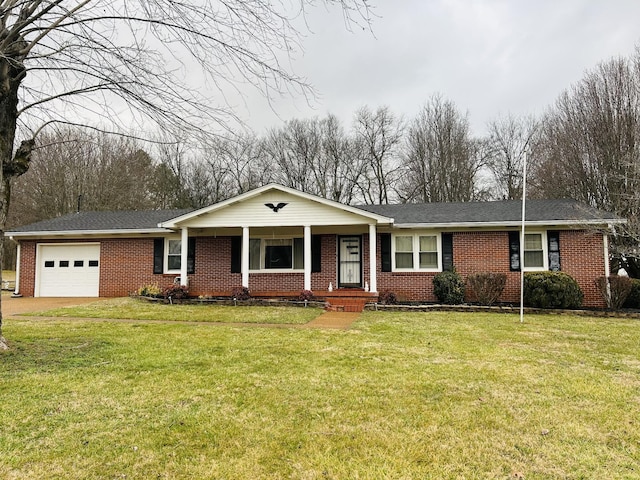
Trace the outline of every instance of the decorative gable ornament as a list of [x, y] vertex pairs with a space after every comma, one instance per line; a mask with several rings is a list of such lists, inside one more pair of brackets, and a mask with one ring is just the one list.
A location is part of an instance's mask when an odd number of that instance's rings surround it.
[[283, 202], [281, 202], [276, 205], [275, 205], [272, 203], [265, 203], [264, 205], [273, 210], [273, 212], [277, 213], [278, 211], [287, 205], [287, 203]]

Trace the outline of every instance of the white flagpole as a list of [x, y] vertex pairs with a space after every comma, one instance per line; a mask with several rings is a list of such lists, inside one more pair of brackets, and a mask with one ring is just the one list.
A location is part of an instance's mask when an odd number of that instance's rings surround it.
[[524, 154], [523, 167], [522, 194], [522, 212], [521, 227], [520, 250], [520, 293], [520, 323], [524, 322], [524, 262], [525, 226], [526, 198], [526, 190], [527, 168], [528, 155], [526, 150]]

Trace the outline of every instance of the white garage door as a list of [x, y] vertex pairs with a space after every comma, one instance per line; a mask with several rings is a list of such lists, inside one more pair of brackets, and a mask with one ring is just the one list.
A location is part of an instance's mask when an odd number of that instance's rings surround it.
[[100, 250], [100, 244], [39, 244], [38, 249], [37, 271], [38, 277], [35, 295], [42, 297], [95, 297], [99, 296]]

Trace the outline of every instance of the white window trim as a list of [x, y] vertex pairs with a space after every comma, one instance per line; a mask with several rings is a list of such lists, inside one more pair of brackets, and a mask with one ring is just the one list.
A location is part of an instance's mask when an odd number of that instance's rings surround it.
[[[442, 272], [442, 236], [440, 232], [426, 231], [400, 231], [392, 233], [391, 250], [392, 272]], [[420, 254], [419, 247], [419, 236], [435, 236], [437, 243], [437, 251], [438, 263], [436, 268], [420, 268], [419, 265]], [[413, 239], [413, 268], [396, 268], [396, 236], [402, 237], [405, 236], [411, 236]]]
[[548, 248], [547, 231], [529, 231], [525, 230], [525, 235], [533, 234], [537, 234], [541, 235], [543, 261], [543, 265], [540, 267], [525, 267], [525, 260], [524, 241], [522, 237], [522, 231], [520, 234], [522, 250], [520, 253], [520, 261], [524, 272], [548, 271], [549, 267]]
[[[249, 269], [249, 273], [304, 273], [304, 267], [296, 269], [292, 267], [293, 268], [270, 269], [264, 267], [265, 261], [266, 240], [275, 239], [292, 240], [292, 251], [295, 243], [293, 239], [301, 239], [305, 238], [294, 234], [294, 236], [280, 236], [258, 237], [250, 237], [250, 240], [260, 240], [260, 259], [259, 263], [260, 267], [259, 269]], [[294, 262], [294, 258], [292, 256], [292, 266]], [[303, 241], [303, 249], [304, 247], [304, 239]], [[304, 265], [304, 258], [303, 263]]]
[[165, 274], [181, 274], [181, 268], [170, 270], [168, 266], [169, 252], [169, 241], [181, 241], [181, 237], [177, 236], [171, 236], [169, 237], [165, 237], [164, 241], [163, 262], [163, 270]]

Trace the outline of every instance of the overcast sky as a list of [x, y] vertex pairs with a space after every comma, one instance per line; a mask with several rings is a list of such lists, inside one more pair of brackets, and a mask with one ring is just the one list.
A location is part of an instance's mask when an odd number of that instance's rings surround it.
[[282, 98], [275, 101], [275, 114], [257, 94], [248, 93], [245, 106], [239, 106], [237, 111], [258, 134], [267, 128], [280, 126], [285, 120], [335, 114], [349, 127], [355, 110], [364, 105], [374, 108], [384, 105], [408, 119], [412, 118], [429, 97], [437, 93], [454, 102], [460, 111], [468, 112], [473, 132], [482, 136], [487, 122], [507, 113], [540, 115], [563, 91], [582, 78], [587, 70], [595, 68], [599, 62], [618, 56], [630, 56], [640, 41], [640, 0], [374, 0], [376, 17], [373, 22], [373, 32], [345, 29], [340, 11], [310, 10], [309, 23], [312, 32], [303, 41], [305, 52], [294, 57], [293, 70], [313, 83], [320, 95], [311, 108], [303, 98]]

